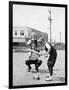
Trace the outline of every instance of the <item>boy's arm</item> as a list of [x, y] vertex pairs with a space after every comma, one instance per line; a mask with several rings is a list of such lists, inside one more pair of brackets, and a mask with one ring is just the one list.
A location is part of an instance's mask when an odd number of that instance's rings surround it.
[[28, 51], [35, 53], [39, 55], [40, 55], [42, 54], [34, 50], [30, 49]]
[[32, 52], [37, 54], [40, 55], [40, 53], [36, 51], [31, 49], [26, 49], [28, 50], [25, 49], [24, 51], [24, 49], [20, 51], [28, 53], [26, 52]]

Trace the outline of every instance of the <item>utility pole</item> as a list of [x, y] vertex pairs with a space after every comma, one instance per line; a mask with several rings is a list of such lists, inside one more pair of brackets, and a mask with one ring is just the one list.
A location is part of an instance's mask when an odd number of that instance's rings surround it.
[[60, 44], [61, 42], [61, 31], [60, 33]]
[[50, 23], [50, 44], [52, 41], [52, 30], [51, 27], [53, 18], [52, 20], [51, 15], [51, 9], [49, 9], [48, 12], [49, 12], [49, 16], [48, 19]]

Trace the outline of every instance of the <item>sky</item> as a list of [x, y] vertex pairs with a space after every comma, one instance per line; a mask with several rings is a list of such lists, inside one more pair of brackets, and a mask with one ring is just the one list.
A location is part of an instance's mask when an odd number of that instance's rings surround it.
[[65, 42], [65, 8], [64, 7], [60, 8], [62, 7], [56, 7], [42, 6], [38, 6], [24, 5], [13, 5], [13, 26], [28, 26], [35, 29], [39, 30], [43, 32], [47, 32], [49, 40], [50, 38], [50, 23], [48, 19], [49, 15], [49, 14], [48, 10], [51, 9], [51, 16], [53, 20], [52, 21], [52, 25], [51, 27], [52, 31], [51, 29], [52, 35], [52, 40], [57, 40], [55, 41], [60, 42], [60, 31], [61, 33], [61, 42]]

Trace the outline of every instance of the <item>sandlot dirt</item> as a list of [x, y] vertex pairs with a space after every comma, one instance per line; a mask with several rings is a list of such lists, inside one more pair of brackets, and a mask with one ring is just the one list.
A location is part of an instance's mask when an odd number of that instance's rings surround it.
[[[47, 66], [47, 59], [42, 56], [41, 58], [43, 62], [41, 66], [39, 67], [39, 71], [37, 74], [34, 70], [34, 67], [35, 69], [34, 65], [32, 65], [32, 69], [31, 72], [27, 72], [27, 67], [25, 63], [25, 60], [29, 59], [28, 58], [28, 53], [14, 52], [13, 53], [13, 86], [29, 85], [43, 84], [58, 83], [64, 83], [65, 81], [65, 51], [64, 50], [61, 50], [57, 51], [57, 58], [56, 63], [54, 67], [53, 80], [51, 81], [46, 81], [46, 77], [50, 74], [49, 73]], [[35, 76], [36, 76], [39, 75], [40, 79], [37, 79], [39, 80], [32, 78]]]

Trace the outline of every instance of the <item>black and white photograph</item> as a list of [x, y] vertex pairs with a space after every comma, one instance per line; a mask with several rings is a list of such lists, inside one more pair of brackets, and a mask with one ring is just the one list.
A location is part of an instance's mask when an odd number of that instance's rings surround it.
[[66, 38], [67, 32], [67, 5], [53, 4], [45, 4], [37, 3], [19, 2], [10, 2], [9, 5], [9, 26], [9, 39], [10, 50], [9, 55], [10, 53], [9, 66], [9, 79], [10, 87], [18, 87], [40, 86], [46, 86], [51, 85], [49, 86], [60, 85], [66, 85], [67, 83], [67, 45], [67, 36]]

